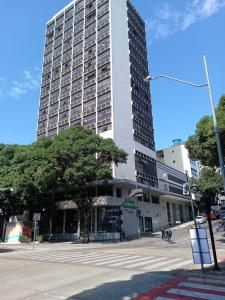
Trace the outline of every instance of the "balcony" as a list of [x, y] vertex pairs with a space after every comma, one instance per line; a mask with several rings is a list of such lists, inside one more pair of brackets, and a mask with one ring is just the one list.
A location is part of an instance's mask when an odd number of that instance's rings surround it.
[[60, 100], [66, 98], [64, 97], [68, 97], [70, 94], [69, 90], [68, 92], [65, 92], [61, 94], [60, 99]]
[[110, 77], [110, 71], [109, 71], [102, 73], [98, 75], [98, 81], [105, 79], [109, 77]]
[[108, 101], [108, 102], [101, 104], [97, 106], [97, 110], [99, 111], [105, 108], [111, 107], [111, 101]]
[[65, 119], [64, 119], [60, 121], [59, 121], [58, 125], [61, 126], [67, 124], [68, 124], [69, 120], [68, 122], [68, 118], [67, 118]]
[[81, 59], [77, 60], [73, 62], [73, 68], [77, 67], [81, 65], [82, 65], [83, 61], [82, 57]]
[[85, 102], [90, 100], [96, 97], [96, 93], [93, 93], [89, 94], [89, 95], [84, 97], [83, 100]]
[[39, 116], [38, 122], [39, 122], [43, 121], [47, 119], [47, 115], [48, 114], [44, 115], [40, 117]]
[[42, 98], [49, 95], [49, 90], [47, 91], [41, 92], [41, 98]]
[[58, 114], [58, 109], [53, 109], [55, 110], [50, 110], [49, 113], [49, 117], [50, 117], [54, 116]]
[[106, 44], [106, 45], [101, 47], [101, 48], [98, 49], [98, 54], [102, 53], [109, 49], [110, 48], [110, 44]]
[[98, 35], [98, 42], [109, 36], [109, 31], [108, 30]]
[[71, 83], [71, 78], [66, 78], [68, 79], [63, 79], [61, 83], [61, 85], [62, 87], [66, 85]]
[[62, 108], [61, 106], [59, 111], [60, 113], [65, 111], [69, 110], [70, 105], [69, 107], [69, 105], [63, 105]]
[[79, 73], [74, 75], [73, 74], [72, 80], [74, 81], [82, 77], [82, 72]]
[[108, 92], [112, 89], [111, 88], [110, 86], [105, 86], [107, 87], [100, 87], [98, 90], [98, 94], [97, 92], [98, 96], [99, 96]]
[[112, 117], [108, 118], [102, 120], [98, 122], [98, 126], [101, 126], [106, 124], [111, 123], [111, 118]]
[[81, 98], [80, 100], [76, 100], [71, 102], [71, 108], [77, 106], [81, 104]]
[[105, 19], [105, 20], [98, 23], [98, 30], [105, 26], [105, 25], [109, 24], [109, 19]]
[[74, 94], [82, 90], [82, 86], [80, 86], [78, 87], [73, 88], [72, 86], [72, 94]]
[[57, 128], [57, 123], [53, 123], [55, 124], [49, 124], [48, 129], [47, 127], [48, 131], [53, 129]]
[[99, 13], [98, 14], [98, 18], [99, 18], [109, 12], [109, 8], [108, 7], [106, 8]]
[[86, 38], [92, 34], [96, 32], [96, 28], [95, 27], [90, 30], [86, 31], [85, 32], [85, 38]]
[[88, 109], [84, 111], [83, 112], [83, 116], [85, 116], [89, 115], [93, 113], [95, 113], [96, 109], [94, 108], [90, 108], [92, 109]]
[[39, 135], [43, 133], [46, 133], [46, 128], [41, 128], [43, 129], [39, 129], [37, 132], [38, 136]]
[[71, 121], [77, 120], [81, 118], [81, 113], [75, 115], [71, 115], [70, 121], [73, 122]]
[[51, 97], [50, 101], [50, 105], [54, 104], [54, 103], [58, 102], [59, 98], [59, 95], [56, 96], [52, 97]]
[[98, 8], [102, 6], [104, 4], [109, 2], [109, 0], [102, 0], [98, 2]]
[[98, 60], [98, 62], [97, 66], [100, 67], [110, 62], [110, 57], [109, 56], [105, 58], [103, 58], [100, 60]]
[[93, 66], [86, 68], [85, 67], [84, 74], [85, 74], [89, 73], [95, 70], [96, 68], [96, 67], [94, 64]]
[[85, 50], [86, 50], [91, 47], [95, 45], [96, 45], [96, 43], [95, 38], [94, 40], [87, 43], [85, 41]]
[[96, 83], [96, 79], [94, 78], [90, 80], [89, 80], [84, 83], [84, 88], [88, 88], [87, 87]]

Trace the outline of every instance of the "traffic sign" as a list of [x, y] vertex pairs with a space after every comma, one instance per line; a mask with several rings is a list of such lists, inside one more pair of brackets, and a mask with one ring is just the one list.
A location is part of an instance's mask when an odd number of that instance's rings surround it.
[[33, 221], [40, 221], [41, 217], [41, 214], [39, 213], [33, 213]]

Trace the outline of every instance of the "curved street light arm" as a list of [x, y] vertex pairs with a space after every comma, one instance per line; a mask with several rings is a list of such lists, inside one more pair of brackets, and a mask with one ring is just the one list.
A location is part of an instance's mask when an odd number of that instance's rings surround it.
[[143, 80], [146, 82], [152, 81], [152, 80], [160, 78], [164, 78], [172, 80], [178, 82], [188, 85], [196, 87], [201, 87], [208, 86], [208, 83], [198, 84], [193, 83], [186, 81], [175, 78], [170, 76], [164, 75], [160, 74], [162, 75], [154, 76], [155, 77], [148, 75], [150, 76], [148, 76]]

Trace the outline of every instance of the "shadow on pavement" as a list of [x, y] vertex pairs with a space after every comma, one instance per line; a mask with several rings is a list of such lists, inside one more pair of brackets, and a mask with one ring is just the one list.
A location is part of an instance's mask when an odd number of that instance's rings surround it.
[[15, 250], [14, 249], [6, 248], [0, 248], [0, 254], [3, 253], [11, 252]]
[[73, 295], [65, 299], [68, 300], [119, 300], [148, 300], [155, 299], [156, 296], [152, 297], [146, 297], [144, 294], [142, 298], [136, 297], [150, 291], [152, 289], [157, 289], [153, 292], [157, 294], [161, 292], [162, 284], [166, 284], [164, 286], [171, 284], [171, 280], [181, 280], [187, 276], [191, 276], [198, 275], [203, 276], [211, 274], [216, 275], [220, 275], [224, 277], [224, 267], [222, 272], [216, 272], [212, 270], [211, 266], [204, 274], [199, 270], [192, 270], [188, 271], [183, 269], [178, 269], [174, 271], [170, 271], [148, 272], [140, 274], [136, 274], [132, 276], [129, 280], [123, 280], [119, 281], [109, 282], [99, 285], [94, 288], [85, 290], [80, 293]]

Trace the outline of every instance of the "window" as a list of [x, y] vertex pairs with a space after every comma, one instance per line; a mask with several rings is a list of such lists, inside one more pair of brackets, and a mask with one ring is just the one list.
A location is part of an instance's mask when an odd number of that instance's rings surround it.
[[155, 196], [152, 196], [152, 203], [155, 204], [160, 204], [159, 197]]
[[120, 188], [116, 188], [116, 197], [121, 198], [122, 198], [122, 189]]
[[81, 113], [82, 107], [80, 104], [79, 106], [73, 107], [71, 110], [71, 115], [76, 115]]
[[143, 197], [143, 201], [149, 203], [151, 202], [151, 198], [150, 194], [144, 194]]

